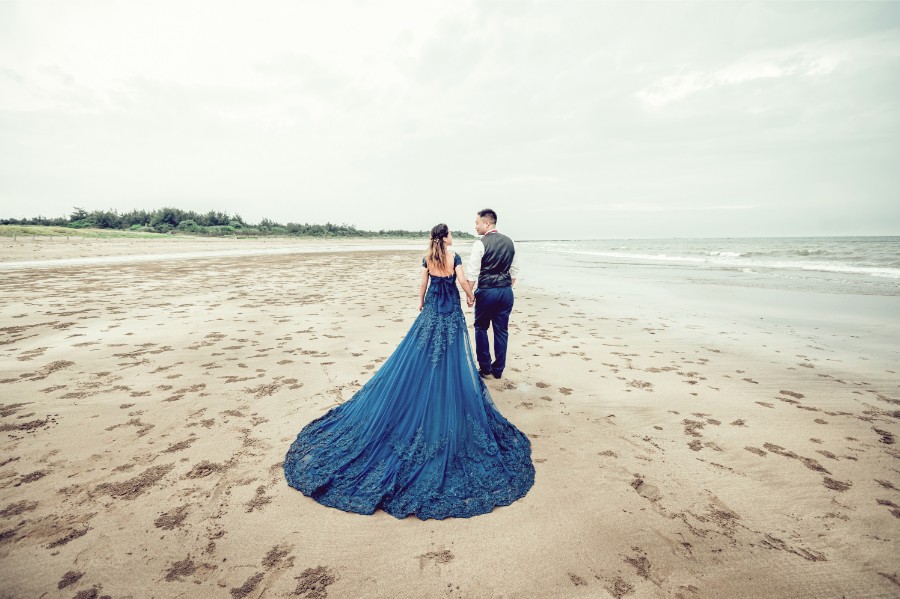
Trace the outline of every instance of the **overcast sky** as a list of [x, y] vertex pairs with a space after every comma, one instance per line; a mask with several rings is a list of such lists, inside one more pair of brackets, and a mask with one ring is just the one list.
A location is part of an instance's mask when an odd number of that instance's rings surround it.
[[366, 229], [427, 229], [439, 221], [469, 231], [477, 209], [490, 206], [500, 214], [500, 229], [519, 239], [568, 238], [900, 234], [900, 3], [769, 3], [434, 2], [189, 2], [0, 1], [0, 217], [66, 216], [73, 206], [124, 211], [162, 207], [237, 212], [247, 220], [347, 223]]

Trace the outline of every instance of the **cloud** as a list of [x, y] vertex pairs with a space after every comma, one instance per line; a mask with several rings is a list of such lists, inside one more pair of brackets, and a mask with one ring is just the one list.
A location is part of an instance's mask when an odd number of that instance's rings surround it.
[[838, 55], [830, 55], [810, 56], [804, 52], [788, 51], [779, 56], [771, 56], [749, 57], [710, 71], [696, 70], [688, 70], [681, 66], [678, 73], [664, 77], [641, 90], [636, 95], [643, 104], [651, 108], [661, 108], [671, 103], [683, 100], [689, 96], [713, 88], [727, 86], [735, 86], [759, 80], [795, 77], [825, 76], [832, 72], [844, 59]]
[[615, 204], [578, 205], [560, 206], [554, 206], [553, 210], [580, 212], [639, 213], [699, 212], [718, 211], [748, 211], [757, 209], [757, 205], [678, 205], [623, 203]]
[[694, 94], [715, 88], [748, 84], [761, 81], [788, 78], [824, 77], [843, 67], [852, 64], [858, 68], [874, 62], [896, 59], [900, 50], [900, 29], [855, 39], [810, 43], [784, 48], [755, 51], [717, 68], [708, 69], [692, 68], [684, 64], [676, 65], [676, 72], [662, 77], [639, 90], [636, 95], [643, 105], [655, 109], [683, 100]]

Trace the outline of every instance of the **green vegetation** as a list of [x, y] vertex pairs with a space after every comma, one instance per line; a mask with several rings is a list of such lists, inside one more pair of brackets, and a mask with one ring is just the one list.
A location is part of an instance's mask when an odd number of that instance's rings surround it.
[[[239, 215], [213, 211], [204, 214], [167, 207], [151, 211], [137, 210], [120, 214], [116, 211], [87, 211], [77, 206], [68, 217], [49, 218], [41, 216], [28, 219], [0, 218], [0, 236], [25, 235], [59, 236], [74, 235], [89, 237], [155, 237], [177, 235], [248, 237], [270, 236], [362, 238], [420, 238], [429, 236], [427, 231], [384, 230], [376, 231], [359, 230], [353, 225], [280, 223], [265, 218], [256, 224], [246, 223]], [[453, 230], [453, 235], [460, 238], [473, 238], [473, 234]]]
[[0, 225], [0, 237], [13, 237], [17, 236], [26, 237], [61, 237], [76, 236], [80, 238], [167, 238], [167, 235], [157, 233], [88, 228], [80, 228], [76, 230], [70, 227], [31, 225]]

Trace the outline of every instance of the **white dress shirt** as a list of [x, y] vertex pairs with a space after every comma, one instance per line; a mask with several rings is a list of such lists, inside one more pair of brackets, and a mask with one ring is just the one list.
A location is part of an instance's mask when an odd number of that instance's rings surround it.
[[[481, 239], [477, 239], [473, 244], [472, 251], [466, 271], [466, 279], [472, 282], [476, 282], [479, 278], [481, 267], [481, 261], [485, 251], [484, 245]], [[516, 252], [513, 257], [509, 272], [512, 279], [516, 279], [519, 271], [518, 253]], [[486, 235], [497, 231], [496, 228], [487, 232]]]

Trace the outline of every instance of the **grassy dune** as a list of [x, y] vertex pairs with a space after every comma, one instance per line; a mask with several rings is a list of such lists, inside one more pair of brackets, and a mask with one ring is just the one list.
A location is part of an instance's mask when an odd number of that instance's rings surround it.
[[101, 238], [166, 238], [172, 236], [167, 234], [144, 232], [134, 232], [126, 230], [99, 229], [91, 228], [76, 229], [57, 226], [25, 225], [0, 225], [0, 237], [29, 237], [33, 236], [46, 237], [68, 237]]

